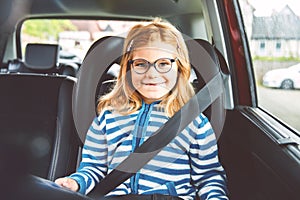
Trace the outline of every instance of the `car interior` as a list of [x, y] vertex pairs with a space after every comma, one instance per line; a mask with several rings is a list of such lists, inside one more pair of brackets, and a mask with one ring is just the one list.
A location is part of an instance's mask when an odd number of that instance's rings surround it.
[[[79, 69], [72, 64], [63, 64], [58, 62], [60, 44], [40, 43], [29, 43], [25, 46], [21, 44], [21, 31], [24, 21], [32, 19], [59, 19], [128, 21], [145, 22], [159, 16], [175, 25], [183, 34], [189, 47], [196, 44], [197, 49], [190, 48], [191, 64], [196, 75], [192, 80], [196, 93], [210, 81], [211, 77], [207, 72], [211, 61], [217, 66], [222, 77], [222, 95], [214, 101], [204, 112], [209, 118], [218, 138], [219, 158], [227, 174], [229, 198], [233, 200], [299, 199], [300, 171], [300, 163], [299, 138], [285, 135], [297, 135], [295, 131], [263, 110], [258, 107], [256, 89], [249, 49], [238, 0], [152, 0], [90, 0], [86, 1], [74, 0], [43, 1], [39, 0], [5, 0], [0, 3], [0, 56], [1, 60], [0, 83], [0, 133], [2, 137], [0, 145], [1, 151], [0, 175], [4, 177], [0, 186], [0, 199], [17, 199], [25, 197], [32, 199], [90, 199], [91, 197], [78, 194], [56, 186], [53, 182], [56, 178], [68, 175], [75, 171], [79, 164], [81, 150], [87, 130], [96, 113], [96, 105], [98, 98], [112, 88], [117, 75], [109, 70], [120, 63], [124, 35], [103, 37], [95, 39], [88, 48]], [[204, 66], [202, 71], [198, 71], [199, 65]]]

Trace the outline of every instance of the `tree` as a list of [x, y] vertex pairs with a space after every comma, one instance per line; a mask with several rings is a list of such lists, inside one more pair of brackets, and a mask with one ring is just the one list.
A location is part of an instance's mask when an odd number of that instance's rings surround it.
[[72, 31], [77, 30], [77, 27], [72, 24], [70, 20], [47, 19], [33, 19], [31, 20], [26, 21], [23, 25], [23, 34], [25, 34], [42, 39], [47, 39], [52, 38], [56, 40], [58, 39], [58, 36], [59, 32], [66, 31]]

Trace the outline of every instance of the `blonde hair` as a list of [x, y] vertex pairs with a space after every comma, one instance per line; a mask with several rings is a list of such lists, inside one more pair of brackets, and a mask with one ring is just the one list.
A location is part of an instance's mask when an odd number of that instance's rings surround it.
[[156, 18], [148, 24], [138, 24], [131, 28], [124, 42], [123, 53], [122, 59], [120, 64], [121, 68], [116, 84], [111, 92], [101, 97], [99, 100], [97, 108], [98, 114], [105, 108], [116, 111], [124, 115], [132, 113], [138, 110], [141, 106], [143, 100], [141, 96], [132, 85], [131, 76], [128, 72], [130, 69], [127, 63], [132, 58], [134, 49], [144, 47], [148, 45], [152, 42], [156, 42], [157, 41], [166, 43], [173, 46], [177, 50], [178, 60], [177, 59], [178, 73], [177, 82], [174, 88], [170, 91], [168, 95], [164, 97], [159, 104], [165, 111], [166, 115], [170, 117], [174, 115], [194, 94], [193, 88], [189, 81], [191, 70], [187, 47], [181, 34], [174, 26], [167, 22], [163, 22], [160, 18]]

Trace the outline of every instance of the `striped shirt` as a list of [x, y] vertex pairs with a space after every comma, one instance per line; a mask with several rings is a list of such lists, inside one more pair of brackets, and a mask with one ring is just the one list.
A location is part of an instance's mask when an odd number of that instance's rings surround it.
[[[133, 176], [107, 194], [107, 196], [133, 194], [162, 194], [178, 196], [184, 199], [194, 199], [196, 195], [201, 197], [201, 200], [208, 199], [227, 199], [226, 192], [226, 178], [224, 170], [219, 162], [217, 145], [215, 135], [211, 126], [207, 118], [202, 113], [197, 118], [192, 121], [185, 129], [166, 146], [151, 160]], [[124, 116], [112, 111], [104, 110], [93, 121], [88, 131], [82, 153], [82, 159], [77, 172], [69, 176], [77, 181], [80, 187], [79, 193], [88, 194], [102, 178], [111, 171], [148, 138], [169, 119], [156, 103], [148, 104], [144, 103], [139, 110], [131, 114]]]

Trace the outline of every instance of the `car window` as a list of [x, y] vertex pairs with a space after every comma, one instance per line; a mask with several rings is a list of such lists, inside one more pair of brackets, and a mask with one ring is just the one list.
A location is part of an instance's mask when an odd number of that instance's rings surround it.
[[131, 27], [137, 23], [136, 21], [108, 20], [91, 20], [49, 19], [28, 19], [22, 24], [21, 33], [21, 42], [22, 56], [25, 52], [25, 48], [28, 43], [39, 43], [58, 44], [60, 45], [59, 62], [62, 63], [66, 63], [70, 62], [81, 63], [87, 51], [93, 42], [105, 36], [114, 35], [124, 35]]
[[277, 118], [299, 133], [300, 131], [300, 106], [299, 102], [300, 96], [300, 18], [300, 2], [297, 0], [283, 1], [279, 0], [275, 1], [267, 0], [263, 1], [257, 0], [239, 0], [243, 17], [245, 27], [247, 34], [249, 47], [251, 52], [253, 68], [255, 76], [258, 106]]

